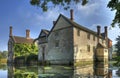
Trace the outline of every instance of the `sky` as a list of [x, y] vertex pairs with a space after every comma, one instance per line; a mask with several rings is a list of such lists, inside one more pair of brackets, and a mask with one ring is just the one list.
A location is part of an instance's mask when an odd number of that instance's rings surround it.
[[[37, 38], [41, 30], [42, 29], [46, 29], [50, 30], [51, 29], [53, 25], [53, 21], [57, 20], [57, 19], [60, 13], [69, 18], [70, 18], [70, 14], [69, 10], [66, 11], [61, 8], [63, 7], [55, 7], [55, 8], [50, 6], [49, 10], [46, 12], [42, 12], [41, 8], [34, 6], [30, 5], [29, 0], [6, 0], [0, 0], [0, 36], [0, 51], [2, 51], [7, 50], [7, 46], [9, 37], [9, 26], [12, 26], [13, 28], [13, 35], [18, 36], [20, 36], [25, 37], [26, 33], [26, 29], [30, 29], [30, 37], [33, 38]], [[101, 26], [101, 32], [105, 31], [104, 30], [104, 26], [108, 26], [108, 35], [109, 37], [113, 42], [114, 45], [116, 42], [115, 40], [118, 35], [120, 34], [120, 30], [118, 27], [112, 28], [111, 29], [110, 25], [115, 15], [115, 11], [111, 11], [107, 6], [109, 0], [90, 0], [88, 4], [82, 7], [80, 3], [76, 5], [72, 6], [72, 9], [74, 9], [74, 21], [81, 25], [86, 27], [94, 31], [96, 31], [96, 26], [99, 25]]]

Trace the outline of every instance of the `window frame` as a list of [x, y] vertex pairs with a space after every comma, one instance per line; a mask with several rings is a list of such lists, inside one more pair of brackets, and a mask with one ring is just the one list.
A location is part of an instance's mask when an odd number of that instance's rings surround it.
[[90, 52], [90, 45], [87, 45], [87, 51]]
[[77, 29], [77, 36], [80, 36], [80, 29]]
[[90, 39], [90, 33], [87, 33], [87, 39], [91, 40]]
[[96, 38], [94, 34], [93, 37], [94, 42]]
[[55, 43], [55, 47], [59, 47], [59, 40], [56, 40]]

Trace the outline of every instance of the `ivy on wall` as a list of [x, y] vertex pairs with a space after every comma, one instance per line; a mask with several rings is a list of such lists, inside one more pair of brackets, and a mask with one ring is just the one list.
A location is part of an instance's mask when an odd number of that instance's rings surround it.
[[22, 56], [30, 56], [28, 55], [33, 54], [37, 55], [38, 53], [38, 49], [36, 45], [34, 44], [20, 44], [16, 43], [18, 44], [14, 44], [14, 55], [15, 57]]

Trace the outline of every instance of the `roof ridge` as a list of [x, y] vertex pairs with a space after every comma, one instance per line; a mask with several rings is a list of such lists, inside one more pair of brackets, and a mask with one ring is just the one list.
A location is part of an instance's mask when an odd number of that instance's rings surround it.
[[[23, 38], [27, 39], [26, 37], [18, 36], [12, 36], [15, 37]], [[33, 39], [34, 38], [30, 38], [28, 39]]]
[[[64, 17], [68, 22], [71, 23], [73, 26], [76, 26], [80, 28], [81, 27], [82, 29], [88, 30], [96, 34], [97, 32], [94, 31], [84, 26], [83, 26], [74, 21], [73, 21], [68, 18], [67, 17], [61, 14], [60, 14], [62, 17]], [[74, 25], [77, 24], [77, 25]], [[74, 23], [76, 23], [74, 24]], [[78, 26], [77, 26], [78, 25]]]

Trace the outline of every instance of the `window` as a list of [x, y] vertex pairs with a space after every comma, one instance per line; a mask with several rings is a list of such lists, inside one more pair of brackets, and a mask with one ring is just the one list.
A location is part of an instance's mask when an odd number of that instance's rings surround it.
[[58, 32], [55, 32], [55, 37], [56, 37], [60, 34]]
[[80, 30], [78, 28], [77, 33], [77, 35], [80, 36]]
[[74, 50], [77, 54], [78, 50], [78, 45], [74, 45]]
[[93, 35], [93, 39], [95, 42], [95, 35]]
[[55, 45], [55, 47], [59, 47], [59, 40], [56, 40]]
[[95, 46], [93, 46], [93, 52], [95, 52]]
[[103, 50], [106, 52], [107, 52], [107, 49]]
[[102, 40], [102, 45], [104, 42], [104, 40]]
[[90, 33], [88, 33], [87, 36], [88, 39], [90, 39]]
[[87, 51], [90, 52], [90, 45], [87, 45]]

